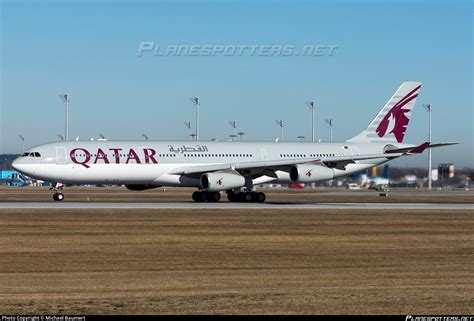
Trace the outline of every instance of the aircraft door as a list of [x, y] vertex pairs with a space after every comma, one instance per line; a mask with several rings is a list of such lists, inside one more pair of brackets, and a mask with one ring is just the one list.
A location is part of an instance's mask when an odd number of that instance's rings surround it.
[[260, 151], [261, 153], [261, 157], [262, 161], [267, 161], [268, 159], [268, 155], [266, 150], [265, 149], [261, 149]]
[[56, 147], [57, 160], [57, 164], [63, 165], [67, 163], [66, 147]]
[[359, 150], [357, 146], [351, 146], [350, 149], [353, 156], [361, 155], [359, 153]]

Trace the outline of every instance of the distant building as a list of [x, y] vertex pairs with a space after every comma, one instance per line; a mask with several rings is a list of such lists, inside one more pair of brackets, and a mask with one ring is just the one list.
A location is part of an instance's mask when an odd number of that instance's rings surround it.
[[455, 173], [455, 171], [454, 164], [450, 163], [448, 164], [439, 164], [438, 167], [438, 178], [441, 179], [446, 179], [454, 177]]

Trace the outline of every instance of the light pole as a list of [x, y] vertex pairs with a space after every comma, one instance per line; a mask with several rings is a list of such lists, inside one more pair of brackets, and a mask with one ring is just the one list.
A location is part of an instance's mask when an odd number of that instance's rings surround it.
[[283, 120], [275, 120], [275, 121], [280, 128], [280, 140], [283, 141], [283, 126], [284, 128]]
[[330, 129], [330, 142], [334, 141], [333, 140], [333, 137], [332, 132], [333, 122], [331, 118], [329, 119], [327, 119], [325, 120], [328, 125], [329, 125]]
[[64, 137], [60, 134], [58, 134], [57, 136], [62, 142], [64, 139]]
[[195, 133], [196, 141], [200, 140], [199, 139], [199, 112], [200, 102], [200, 98], [196, 96], [197, 97], [192, 97], [191, 100], [194, 106], [196, 106], [196, 135]]
[[246, 134], [243, 132], [239, 132], [238, 134], [240, 138], [240, 141], [242, 141], [242, 136]]
[[146, 134], [142, 134], [142, 137], [146, 138], [145, 139], [145, 140], [149, 140], [149, 138]]
[[22, 142], [22, 155], [24, 152], [25, 148], [24, 147], [24, 143], [25, 139], [24, 136], [20, 135], [19, 136], [19, 137]]
[[64, 94], [60, 95], [60, 97], [65, 104], [66, 108], [65, 123], [65, 140], [68, 141], [68, 112], [69, 98], [69, 94], [65, 93], [67, 94]]
[[[432, 161], [431, 148], [429, 148], [428, 155], [428, 189], [431, 190], [432, 188]], [[424, 106], [425, 110], [429, 113], [429, 142], [431, 145], [432, 137], [432, 117], [431, 119], [432, 112], [432, 108], [431, 104], [425, 104]]]
[[314, 142], [315, 137], [314, 120], [314, 111], [316, 107], [315, 105], [315, 101], [309, 101], [307, 102], [306, 103], [309, 108], [310, 108], [311, 112], [311, 126], [312, 138], [312, 142]]
[[191, 123], [189, 120], [188, 122], [184, 122], [184, 125], [188, 128], [189, 132], [189, 135], [191, 141], [192, 139], [191, 133], [192, 135]]
[[234, 131], [232, 136], [235, 137], [237, 137], [236, 130], [236, 121], [229, 121], [228, 123], [230, 124]]

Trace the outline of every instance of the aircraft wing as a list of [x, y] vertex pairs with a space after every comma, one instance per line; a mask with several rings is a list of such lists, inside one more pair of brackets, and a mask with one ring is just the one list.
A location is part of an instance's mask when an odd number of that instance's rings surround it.
[[384, 158], [395, 158], [403, 155], [403, 153], [392, 153], [388, 154], [381, 154], [361, 155], [313, 158], [298, 158], [270, 161], [239, 162], [233, 163], [228, 163], [209, 165], [205, 165], [185, 166], [171, 170], [168, 174], [177, 175], [193, 175], [211, 172], [229, 170], [243, 171], [250, 170], [263, 170], [267, 169], [272, 170], [278, 170], [289, 171], [291, 165], [317, 163], [323, 163], [336, 168], [344, 168], [347, 164], [354, 163], [359, 160], [377, 159]]

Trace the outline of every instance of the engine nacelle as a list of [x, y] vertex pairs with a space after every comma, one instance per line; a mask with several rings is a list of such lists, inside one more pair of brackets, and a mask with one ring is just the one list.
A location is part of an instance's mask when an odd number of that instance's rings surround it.
[[245, 184], [245, 178], [239, 175], [228, 173], [206, 173], [201, 175], [201, 180], [200, 178], [201, 185], [201, 189], [205, 191], [220, 191], [243, 187]]
[[293, 182], [300, 183], [310, 183], [320, 181], [329, 180], [334, 178], [335, 174], [333, 169], [324, 166], [316, 165], [293, 165], [290, 170], [290, 177]]

